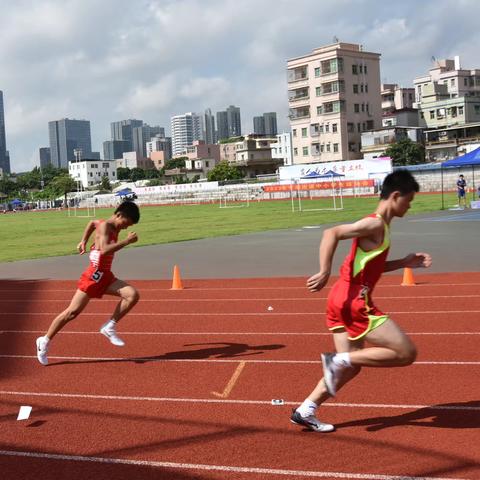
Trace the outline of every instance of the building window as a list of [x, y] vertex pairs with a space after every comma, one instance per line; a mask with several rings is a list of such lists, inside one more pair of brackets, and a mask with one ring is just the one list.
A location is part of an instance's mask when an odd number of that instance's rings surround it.
[[364, 67], [364, 73], [367, 74], [367, 64], [365, 64]]
[[458, 112], [459, 116], [463, 116], [464, 112], [464, 108], [463, 106], [459, 106], [458, 108]]
[[338, 143], [334, 143], [333, 146], [333, 152], [337, 153], [339, 150], [339, 145]]
[[297, 131], [298, 130], [294, 129], [292, 131], [292, 136], [295, 137], [297, 136]]
[[320, 77], [320, 67], [316, 67], [314, 70], [314, 73], [315, 77]]
[[450, 81], [451, 86], [455, 86], [455, 80], [453, 77]]
[[368, 93], [368, 84], [365, 84], [365, 93]]
[[359, 66], [359, 73], [362, 74], [363, 72], [363, 66], [361, 63]]
[[374, 126], [374, 121], [372, 120], [368, 120], [367, 123], [367, 130], [373, 130]]
[[325, 133], [329, 133], [329, 125], [327, 122], [324, 127], [325, 127]]
[[357, 123], [357, 131], [360, 132], [361, 132], [361, 123]]
[[329, 142], [326, 146], [326, 151], [329, 152], [331, 151], [331, 146]]
[[360, 111], [360, 105], [358, 104], [354, 104], [354, 113], [359, 113]]
[[323, 112], [322, 106], [317, 106], [317, 115], [322, 115], [322, 111]]
[[332, 125], [332, 132], [335, 133], [337, 132], [337, 125], [338, 124], [334, 123]]
[[357, 65], [353, 64], [355, 65], [352, 65], [352, 74], [356, 75], [358, 74], [358, 70]]
[[308, 146], [304, 146], [302, 149], [303, 156], [308, 156], [309, 152], [308, 150]]
[[430, 119], [435, 119], [435, 111], [433, 110], [431, 111], [430, 112]]
[[293, 152], [294, 156], [298, 156], [298, 148], [295, 147], [293, 150]]
[[316, 87], [315, 92], [316, 90], [316, 94], [317, 98], [319, 96], [321, 96], [321, 87]]
[[307, 128], [303, 128], [301, 129], [302, 137], [304, 138], [308, 136], [307, 132]]
[[353, 92], [354, 94], [358, 94], [359, 93], [358, 84], [353, 84]]
[[474, 104], [474, 110], [476, 115], [479, 115], [480, 113], [480, 105], [476, 104], [475, 106]]
[[354, 123], [349, 123], [351, 122], [347, 123], [347, 132], [351, 133], [354, 132]]

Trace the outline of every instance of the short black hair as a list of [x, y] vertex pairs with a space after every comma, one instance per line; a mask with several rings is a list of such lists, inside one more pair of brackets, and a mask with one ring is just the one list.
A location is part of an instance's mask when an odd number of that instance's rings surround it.
[[388, 199], [392, 192], [396, 191], [400, 192], [402, 196], [410, 193], [419, 191], [419, 185], [412, 174], [407, 170], [401, 169], [393, 172], [386, 176], [383, 182], [381, 191], [380, 196], [381, 199]]
[[137, 224], [140, 218], [140, 214], [138, 206], [134, 202], [128, 201], [124, 201], [117, 207], [114, 213], [116, 214], [118, 213], [125, 217], [130, 219], [134, 223], [132, 224]]

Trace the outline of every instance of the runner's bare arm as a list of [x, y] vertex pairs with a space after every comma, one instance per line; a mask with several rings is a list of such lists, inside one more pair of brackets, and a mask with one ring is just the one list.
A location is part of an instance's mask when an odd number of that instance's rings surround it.
[[91, 235], [95, 230], [95, 221], [90, 221], [85, 228], [81, 241], [77, 244], [77, 249], [81, 255], [85, 253], [86, 249], [86, 245]]
[[385, 263], [384, 272], [396, 270], [402, 268], [427, 268], [431, 266], [432, 262], [431, 256], [427, 253], [421, 252], [416, 253], [410, 253], [405, 257], [401, 259], [392, 260]]
[[317, 291], [324, 287], [327, 283], [331, 272], [331, 268], [334, 254], [340, 240], [355, 238], [374, 237], [383, 231], [383, 222], [380, 218], [372, 217], [366, 217], [352, 224], [346, 224], [333, 227], [324, 231], [320, 245], [319, 253], [320, 261], [320, 271], [307, 280], [307, 288], [312, 291]]
[[115, 243], [109, 243], [109, 236], [108, 225], [106, 221], [98, 227], [96, 241], [97, 245], [97, 249], [101, 252], [102, 255], [111, 254], [138, 240], [137, 234], [134, 232], [129, 232], [126, 238]]

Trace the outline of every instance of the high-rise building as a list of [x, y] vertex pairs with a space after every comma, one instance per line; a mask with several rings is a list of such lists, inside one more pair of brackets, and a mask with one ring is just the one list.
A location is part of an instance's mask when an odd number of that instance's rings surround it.
[[216, 141], [215, 122], [215, 118], [212, 113], [210, 108], [205, 110], [204, 115], [204, 126], [205, 130], [204, 135], [204, 139], [206, 144], [215, 144], [217, 140]]
[[127, 145], [128, 149], [124, 151], [134, 151], [133, 140], [133, 128], [140, 127], [143, 125], [143, 121], [134, 119], [128, 119], [111, 123], [111, 140], [122, 140], [128, 142]]
[[50, 146], [51, 160], [52, 165], [58, 168], [68, 168], [68, 162], [91, 158], [92, 154], [90, 126], [90, 122], [86, 120], [78, 120], [65, 118], [57, 121], [48, 122]]
[[253, 117], [253, 130], [254, 134], [260, 135], [264, 135], [265, 133], [265, 120], [263, 116], [255, 116], [257, 117]]
[[4, 108], [3, 97], [3, 93], [0, 89], [0, 167], [4, 173], [10, 173], [10, 163], [9, 152], [7, 151], [6, 144], [5, 121]]
[[48, 147], [41, 147], [39, 150], [40, 168], [44, 168], [51, 164], [51, 159], [50, 148]]
[[203, 140], [204, 129], [202, 116], [192, 112], [191, 112], [171, 117], [172, 147], [172, 153], [173, 157], [180, 155], [187, 146], [192, 145], [194, 140]]
[[146, 143], [149, 142], [152, 137], [159, 135], [165, 138], [165, 128], [158, 126], [152, 126], [146, 124], [137, 127], [133, 127], [132, 131], [133, 141], [133, 150], [143, 157], [148, 157], [147, 152]]
[[220, 140], [232, 137], [236, 137], [241, 136], [241, 121], [240, 108], [230, 105], [225, 111], [221, 111], [217, 112], [217, 140]]
[[263, 114], [263, 115], [265, 127], [265, 134], [269, 136], [276, 136], [278, 132], [277, 125], [277, 117], [276, 112], [267, 112]]
[[277, 121], [276, 112], [267, 112], [261, 116], [257, 116], [253, 118], [254, 133], [262, 135], [272, 136], [272, 137], [277, 135]]
[[226, 110], [227, 114], [228, 128], [229, 137], [241, 136], [241, 121], [240, 108], [231, 105]]
[[228, 120], [226, 111], [220, 111], [216, 113], [217, 125], [217, 141], [225, 139], [229, 137]]
[[103, 158], [106, 160], [114, 160], [122, 158], [124, 152], [128, 152], [130, 147], [130, 142], [123, 140], [109, 140], [103, 142]]
[[287, 64], [288, 94], [290, 111], [289, 115], [292, 135], [293, 164], [357, 159], [362, 158], [361, 149], [361, 132], [381, 127], [380, 62], [380, 54], [364, 51], [361, 45], [343, 43], [339, 42], [316, 49], [311, 53], [289, 60]]

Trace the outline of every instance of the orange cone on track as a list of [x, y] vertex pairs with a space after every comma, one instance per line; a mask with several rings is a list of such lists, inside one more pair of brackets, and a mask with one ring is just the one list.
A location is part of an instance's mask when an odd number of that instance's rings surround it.
[[173, 274], [172, 290], [179, 290], [183, 289], [182, 283], [180, 275], [180, 271], [179, 267], [175, 264]]
[[410, 268], [405, 268], [404, 271], [403, 280], [401, 284], [403, 286], [413, 286], [415, 285], [415, 281], [413, 275], [412, 269]]

